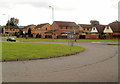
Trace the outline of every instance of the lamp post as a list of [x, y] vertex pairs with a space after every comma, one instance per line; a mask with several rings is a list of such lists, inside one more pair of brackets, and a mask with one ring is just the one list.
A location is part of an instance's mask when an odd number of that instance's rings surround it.
[[[51, 6], [48, 7], [52, 9], [52, 24], [54, 21], [54, 8]], [[52, 25], [52, 31], [54, 32], [54, 27]], [[54, 38], [54, 33], [53, 34], [53, 40]]]
[[52, 9], [52, 23], [54, 20], [54, 8], [51, 6], [48, 7]]
[[[8, 26], [10, 26], [9, 17], [10, 17], [8, 13], [7, 15], [8, 17]], [[9, 37], [9, 32], [8, 34], [8, 39]], [[6, 15], [6, 14], [2, 14], [5, 15]]]
[[[8, 27], [10, 25], [9, 20], [10, 16], [8, 15], [7, 14], [8, 17]], [[5, 15], [6, 15], [6, 14], [2, 14]]]

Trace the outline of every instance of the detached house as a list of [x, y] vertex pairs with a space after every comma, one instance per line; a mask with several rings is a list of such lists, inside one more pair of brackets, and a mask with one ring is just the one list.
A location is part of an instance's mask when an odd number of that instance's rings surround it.
[[86, 39], [86, 34], [91, 33], [92, 27], [92, 25], [90, 24], [78, 24], [82, 29], [84, 33], [82, 33], [79, 35], [79, 39]]
[[31, 31], [37, 26], [35, 25], [30, 25], [26, 26], [23, 28], [20, 29], [24, 32], [22, 33], [27, 33], [29, 28], [31, 29]]
[[3, 27], [2, 31], [3, 29], [3, 34], [8, 35], [12, 35], [16, 32], [19, 32], [20, 28], [19, 30], [18, 26], [7, 26]]
[[50, 30], [51, 30], [51, 25], [48, 23], [43, 23], [45, 24], [33, 25], [29, 25], [25, 27], [22, 29], [23, 33], [27, 33], [29, 28], [31, 29], [31, 33], [32, 33], [34, 38], [45, 38], [45, 32], [46, 32]]
[[90, 24], [78, 24], [81, 28], [82, 26], [83, 31], [86, 33], [90, 33], [92, 28], [92, 25]]
[[45, 24], [40, 24], [35, 27], [32, 31], [32, 32], [34, 35], [34, 37], [39, 38], [45, 38], [45, 34], [46, 36], [45, 32], [47, 32], [51, 30], [51, 25], [48, 23], [43, 23]]
[[[108, 31], [113, 30], [111, 31], [113, 38], [120, 38], [120, 22], [117, 21], [109, 24], [108, 23], [109, 29], [110, 30]], [[104, 29], [104, 33], [110, 33], [110, 32], [106, 32]]]
[[102, 38], [102, 36], [104, 32], [103, 32], [106, 26], [107, 25], [95, 25], [97, 26], [93, 26], [91, 30], [91, 35], [88, 35], [87, 38], [98, 39]]
[[[54, 29], [53, 34], [54, 32], [54, 38], [67, 38], [68, 37], [68, 33], [80, 34], [78, 33], [81, 31], [82, 31], [84, 30], [80, 27], [74, 22], [60, 21], [54, 21], [52, 25], [52, 29]], [[77, 38], [78, 38], [78, 37], [77, 36]]]
[[120, 22], [116, 21], [117, 22], [113, 22], [107, 25], [104, 30], [103, 32], [106, 34], [108, 34], [106, 35], [112, 38], [119, 38], [120, 36]]

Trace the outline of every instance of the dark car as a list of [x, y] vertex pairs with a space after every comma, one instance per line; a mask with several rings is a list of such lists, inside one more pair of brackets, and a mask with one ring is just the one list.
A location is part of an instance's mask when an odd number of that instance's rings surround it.
[[7, 40], [7, 41], [16, 42], [15, 38], [11, 37], [13, 38], [8, 37]]

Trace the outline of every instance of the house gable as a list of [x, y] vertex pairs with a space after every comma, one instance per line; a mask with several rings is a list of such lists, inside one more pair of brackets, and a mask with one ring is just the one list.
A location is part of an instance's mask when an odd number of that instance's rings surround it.
[[91, 32], [94, 33], [98, 33], [98, 31], [96, 27], [92, 27], [92, 28]]
[[113, 33], [113, 31], [110, 26], [106, 26], [103, 32], [106, 33]]
[[83, 30], [85, 32], [91, 32], [92, 26], [93, 25], [87, 24], [78, 24]]
[[111, 28], [113, 31], [113, 33], [120, 33], [120, 22], [114, 22], [109, 24], [108, 24]]

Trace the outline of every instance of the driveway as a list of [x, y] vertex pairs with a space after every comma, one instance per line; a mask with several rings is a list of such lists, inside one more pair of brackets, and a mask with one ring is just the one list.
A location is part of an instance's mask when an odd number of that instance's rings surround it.
[[[64, 57], [54, 58], [50, 59], [38, 60], [27, 61], [5, 62], [2, 63], [3, 77], [2, 75], [3, 82], [117, 82], [118, 80], [118, 47], [115, 45], [107, 45], [99, 43], [83, 42], [79, 42], [74, 44], [80, 46], [87, 48], [86, 49], [84, 52], [78, 53], [80, 54]], [[66, 42], [52, 42], [54, 43], [67, 44]]]

